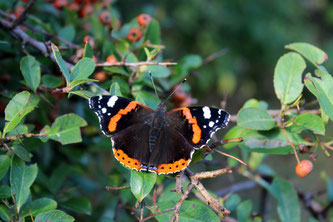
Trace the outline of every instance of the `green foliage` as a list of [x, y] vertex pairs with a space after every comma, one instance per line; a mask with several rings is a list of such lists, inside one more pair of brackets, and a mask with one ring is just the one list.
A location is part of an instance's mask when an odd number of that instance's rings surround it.
[[[12, 33], [14, 29], [1, 29], [1, 52], [5, 53], [0, 65], [7, 68], [0, 73], [5, 75], [9, 73], [8, 84], [3, 84], [3, 97], [0, 102], [5, 114], [0, 120], [1, 131], [0, 172], [0, 218], [5, 221], [75, 221], [128, 221], [134, 218], [132, 213], [139, 215], [141, 210], [132, 210], [136, 203], [142, 202], [144, 216], [148, 216], [175, 206], [183, 195], [169, 191], [176, 186], [173, 175], [158, 176], [152, 173], [131, 171], [114, 162], [111, 142], [99, 132], [98, 120], [89, 108], [86, 99], [98, 94], [109, 94], [131, 98], [155, 109], [160, 102], [156, 97], [148, 73], [152, 72], [160, 97], [165, 98], [177, 83], [188, 77], [189, 82], [182, 85], [185, 97], [195, 101], [189, 93], [199, 100], [199, 105], [208, 105], [213, 101], [218, 105], [219, 99], [210, 95], [216, 92], [224, 94], [226, 89], [235, 89], [236, 94], [231, 93], [226, 110], [235, 110], [230, 121], [237, 123], [223, 132], [225, 140], [242, 137], [244, 142], [224, 144], [225, 151], [247, 162], [248, 167], [240, 166], [233, 172], [254, 181], [276, 199], [277, 211], [273, 206], [271, 212], [252, 218], [256, 214], [258, 204], [255, 199], [250, 200], [242, 193], [216, 197], [213, 192], [222, 189], [217, 178], [213, 179], [210, 193], [231, 212], [231, 217], [241, 221], [259, 221], [263, 218], [273, 219], [276, 212], [282, 221], [301, 221], [301, 205], [293, 184], [279, 177], [281, 166], [269, 165], [270, 155], [299, 153], [292, 148], [305, 147], [312, 150], [304, 154], [313, 158], [319, 145], [329, 157], [332, 141], [328, 135], [333, 117], [333, 79], [324, 62], [328, 59], [326, 52], [308, 43], [298, 42], [286, 45], [288, 52], [279, 58], [274, 69], [272, 65], [275, 61], [269, 51], [280, 53], [282, 42], [290, 42], [292, 38], [284, 38], [290, 32], [283, 30], [281, 24], [267, 24], [267, 9], [262, 17], [257, 15], [259, 4], [228, 2], [211, 2], [201, 8], [203, 3], [191, 1], [192, 6], [179, 8], [182, 2], [175, 4], [177, 22], [163, 18], [165, 11], [151, 4], [142, 3], [142, 7], [155, 17], [144, 27], [138, 24], [136, 18], [119, 26], [118, 19], [129, 15], [121, 15], [118, 6], [125, 3], [119, 1], [110, 7], [99, 1], [93, 4], [93, 13], [88, 16], [81, 15], [82, 4], [78, 13], [66, 7], [60, 10], [42, 1], [37, 1], [28, 14], [26, 20], [17, 27], [46, 51], [42, 51], [35, 45], [31, 49], [31, 41], [24, 41]], [[222, 216], [214, 212], [210, 205], [197, 199], [201, 194], [192, 189], [193, 194], [184, 201], [179, 213], [179, 221], [220, 221]], [[194, 173], [224, 167], [232, 168], [240, 164], [233, 159], [223, 160], [212, 152], [206, 157], [206, 149], [195, 152], [190, 168]], [[324, 209], [333, 199], [333, 182], [326, 174], [321, 174], [327, 193], [327, 201], [319, 200]], [[127, 39], [128, 30], [135, 27], [142, 31], [142, 38], [136, 42]], [[229, 53], [222, 59], [217, 58], [227, 51], [213, 53], [222, 46], [215, 46], [216, 36], [229, 47]], [[7, 12], [24, 2], [0, 1], [0, 8]], [[270, 110], [278, 104], [269, 100], [270, 92], [265, 92], [272, 83], [281, 108]], [[98, 18], [102, 11], [110, 12], [112, 28], [101, 23]], [[224, 25], [223, 35], [204, 23], [212, 20]], [[104, 61], [111, 54], [123, 65], [103, 66]], [[175, 211], [169, 211], [154, 217], [159, 221], [169, 221]], [[107, 185], [118, 187], [130, 185], [130, 189], [106, 192], [103, 188]], [[224, 14], [225, 18], [215, 19], [222, 5], [232, 11]], [[279, 5], [280, 10], [289, 8], [293, 16], [297, 16], [289, 2]], [[254, 73], [274, 73], [273, 77], [253, 77]], [[255, 95], [267, 94], [267, 101], [250, 98]], [[91, 36], [92, 43], [81, 44], [83, 36]], [[105, 73], [105, 79], [99, 79], [94, 75], [94, 71]], [[179, 32], [164, 31], [173, 26], [181, 27]], [[177, 62], [176, 66], [162, 65], [164, 60]], [[256, 15], [240, 19], [244, 12]], [[169, 101], [177, 106], [177, 99], [177, 95]], [[315, 104], [312, 111], [308, 111], [308, 104]], [[191, 7], [200, 13], [190, 14]], [[284, 13], [273, 10], [277, 14], [285, 18]], [[186, 35], [189, 41], [178, 41]], [[262, 28], [275, 35], [266, 35]], [[190, 48], [185, 49], [187, 42], [192, 42]], [[183, 185], [183, 190], [189, 185], [187, 180]], [[294, 169], [282, 169], [294, 173]], [[53, 42], [49, 48], [48, 39]], [[32, 31], [29, 27], [35, 27], [36, 31]], [[184, 50], [195, 54], [186, 54]], [[217, 139], [223, 138], [217, 133]], [[243, 105], [239, 102], [247, 100]], [[304, 76], [304, 70], [309, 73]]]
[[34, 91], [36, 92], [36, 90], [40, 83], [41, 79], [41, 71], [39, 63], [36, 60], [33, 56], [26, 56], [22, 58], [20, 64], [21, 71], [25, 80], [30, 88]]
[[80, 127], [83, 127], [87, 125], [86, 121], [79, 116], [75, 114], [67, 114], [57, 118], [50, 128], [48, 125], [44, 127], [41, 132], [43, 135], [40, 139], [45, 142], [50, 139], [56, 140], [57, 141], [64, 145], [66, 144], [75, 143], [81, 142], [82, 140], [80, 132]]
[[132, 170], [131, 173], [130, 182], [131, 190], [133, 194], [140, 202], [149, 194], [153, 187], [156, 181], [157, 176], [153, 173], [145, 173], [139, 172]]

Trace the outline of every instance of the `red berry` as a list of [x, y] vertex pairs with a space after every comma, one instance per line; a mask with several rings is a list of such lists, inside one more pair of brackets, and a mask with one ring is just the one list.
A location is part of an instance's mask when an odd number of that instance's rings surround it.
[[67, 0], [55, 0], [53, 4], [56, 9], [61, 9], [68, 4]]
[[107, 26], [112, 27], [111, 22], [111, 17], [109, 12], [107, 11], [102, 12], [99, 16], [99, 20], [102, 24]]
[[137, 21], [139, 25], [144, 27], [148, 24], [149, 24], [151, 20], [151, 16], [147, 14], [141, 14], [137, 17]]
[[14, 13], [16, 18], [17, 18], [23, 13], [24, 9], [25, 8], [21, 6], [17, 8], [16, 9]]
[[306, 177], [312, 170], [313, 169], [313, 165], [311, 161], [307, 160], [303, 160], [297, 164], [296, 169], [296, 174], [300, 177]]
[[30, 1], [28, 0], [21, 0], [22, 2], [27, 3]]
[[84, 4], [84, 5], [81, 9], [79, 13], [80, 17], [84, 18], [85, 17], [93, 13], [94, 8], [93, 7], [91, 4]]
[[127, 38], [128, 40], [133, 42], [135, 41], [139, 41], [141, 39], [142, 35], [142, 33], [140, 29], [138, 28], [131, 28], [128, 33]]
[[115, 56], [113, 55], [111, 55], [107, 57], [106, 62], [109, 63], [113, 63], [118, 62]]

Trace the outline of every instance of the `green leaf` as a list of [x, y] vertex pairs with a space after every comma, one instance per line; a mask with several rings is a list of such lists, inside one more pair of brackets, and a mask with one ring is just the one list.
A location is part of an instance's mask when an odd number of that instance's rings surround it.
[[110, 89], [110, 94], [113, 95], [118, 96], [122, 96], [122, 95], [119, 84], [116, 82], [115, 82], [111, 84]]
[[86, 99], [88, 99], [93, 96], [95, 96], [95, 94], [89, 91], [85, 90], [77, 90], [75, 91], [71, 91], [70, 90], [69, 95], [74, 94], [82, 97]]
[[[218, 222], [220, 221], [217, 215], [207, 206], [197, 201], [185, 200], [180, 210], [179, 217], [179, 221], [186, 222], [195, 222], [193, 221], [201, 222], [199, 221], [205, 222], [209, 221], [210, 222]], [[172, 207], [177, 203], [173, 201], [164, 201], [159, 203], [158, 204], [158, 209], [161, 211], [168, 209]], [[172, 217], [173, 211], [170, 211], [163, 214], [156, 216], [157, 221], [170, 221], [171, 217]]]
[[98, 82], [98, 80], [92, 79], [79, 79], [75, 80], [71, 82], [70, 81], [70, 85], [71, 89], [72, 89], [77, 86], [83, 84], [87, 83], [88, 82]]
[[32, 216], [34, 217], [41, 213], [46, 212], [51, 210], [55, 210], [57, 207], [57, 203], [55, 200], [48, 198], [41, 198], [30, 202], [29, 202], [23, 206], [21, 211], [20, 213], [20, 217], [23, 218], [29, 216], [30, 214], [29, 212], [31, 211]]
[[300, 213], [300, 209], [299, 202], [297, 194], [295, 190], [289, 182], [281, 178], [275, 177], [272, 184], [271, 185], [269, 190], [274, 197], [278, 200], [278, 210], [279, 216], [282, 222], [297, 222], [301, 221]]
[[0, 188], [0, 199], [4, 199], [12, 197], [11, 196], [11, 189], [10, 187], [5, 185], [1, 185]]
[[42, 83], [43, 83], [45, 87], [53, 89], [62, 85], [63, 82], [62, 78], [55, 76], [46, 74], [42, 76]]
[[249, 220], [252, 208], [252, 201], [250, 200], [246, 200], [238, 205], [237, 210], [237, 217], [238, 221], [246, 222], [247, 221], [251, 221]]
[[139, 172], [132, 170], [131, 173], [130, 182], [131, 190], [133, 194], [136, 198], [138, 200], [141, 202], [150, 192], [152, 189], [156, 181], [157, 175], [153, 173]]
[[10, 178], [11, 191], [12, 197], [16, 199], [17, 211], [20, 212], [20, 210], [21, 206], [25, 203], [28, 198], [30, 194], [30, 187], [35, 180], [37, 175], [38, 169], [37, 164], [26, 166], [22, 160], [14, 156], [12, 159], [12, 163], [11, 167]]
[[280, 100], [282, 104], [286, 105], [291, 103], [297, 99], [301, 93], [303, 89], [302, 78], [302, 74], [306, 66], [305, 62], [299, 54], [291, 52], [293, 53], [288, 53], [284, 55], [279, 59], [275, 68], [274, 75], [274, 84], [275, 92], [277, 96]]
[[39, 101], [39, 97], [31, 95], [28, 91], [24, 91], [17, 94], [12, 98], [8, 104], [5, 109], [5, 119], [10, 122], [5, 122], [5, 125], [3, 133], [3, 137], [4, 137], [6, 133], [12, 131], [28, 113], [35, 109]]
[[85, 58], [93, 58], [93, 50], [88, 40], [86, 44], [85, 44], [83, 56]]
[[304, 80], [306, 86], [312, 94], [314, 94], [318, 100], [320, 106], [325, 113], [333, 122], [333, 79], [331, 75], [325, 72], [317, 70], [321, 77], [320, 79], [318, 78], [312, 77], [311, 74], [307, 74]]
[[67, 26], [66, 26], [62, 28], [58, 31], [58, 36], [65, 40], [69, 42], [73, 42], [75, 35], [75, 29], [73, 25], [69, 25]]
[[16, 136], [27, 133], [29, 130], [29, 129], [28, 125], [22, 124], [19, 125], [12, 130], [12, 131], [7, 134], [9, 136]]
[[252, 152], [248, 161], [248, 165], [249, 167], [252, 171], [256, 171], [259, 165], [261, 164], [265, 157], [265, 154], [264, 153], [260, 153]]
[[24, 161], [26, 162], [30, 162], [31, 161], [29, 152], [22, 146], [20, 145], [14, 145], [12, 148], [15, 154]]
[[153, 77], [156, 78], [165, 78], [169, 76], [170, 76], [171, 72], [170, 71], [166, 66], [156, 65], [151, 65], [147, 67], [147, 71], [144, 72], [146, 76], [147, 75], [149, 74], [149, 70], [151, 72]]
[[251, 107], [249, 108], [241, 109], [238, 115], [237, 121], [238, 125], [249, 129], [262, 130], [269, 130], [276, 126], [276, 123], [274, 119], [268, 114], [266, 110], [259, 108], [255, 108]]
[[70, 78], [71, 82], [75, 80], [82, 79], [86, 79], [94, 72], [95, 68], [95, 63], [93, 59], [85, 57], [78, 61], [78, 62], [74, 67], [70, 75]]
[[10, 158], [6, 155], [0, 155], [0, 180], [4, 177], [8, 170], [10, 165]]
[[47, 126], [42, 129], [41, 133], [46, 135], [44, 135], [41, 139], [44, 143], [45, 142], [49, 139], [55, 140], [59, 142], [64, 145], [67, 144], [73, 143], [77, 143], [82, 141], [80, 131], [80, 127], [83, 127], [87, 125], [87, 123], [84, 119], [77, 115], [73, 113], [69, 114], [68, 114], [58, 117], [52, 125], [51, 127]]
[[108, 72], [117, 74], [121, 74], [127, 77], [129, 77], [129, 73], [126, 71], [124, 67], [115, 67], [111, 66], [109, 67], [104, 67], [104, 70], [108, 71]]
[[59, 210], [52, 210], [42, 213], [38, 214], [36, 218], [35, 219], [36, 222], [73, 222], [74, 220], [74, 218], [68, 215], [64, 212]]
[[321, 64], [326, 61], [328, 57], [326, 53], [320, 49], [310, 44], [306, 43], [298, 42], [300, 43], [293, 43], [285, 46], [285, 48], [296, 51], [297, 52], [303, 56], [311, 62], [315, 64]]
[[156, 95], [150, 93], [145, 91], [141, 91], [141, 90], [139, 91], [134, 91], [133, 94], [136, 98], [142, 98], [140, 99], [144, 101], [144, 104], [153, 109], [155, 109], [158, 105], [160, 102], [156, 96]]
[[12, 219], [10, 210], [7, 206], [3, 205], [0, 205], [0, 218], [4, 221], [11, 221], [11, 217]]
[[41, 72], [40, 65], [36, 59], [32, 56], [25, 56], [21, 59], [20, 64], [20, 68], [24, 78], [30, 88], [35, 92], [39, 85], [41, 80]]
[[323, 122], [321, 118], [318, 116], [314, 114], [308, 113], [303, 113], [305, 114], [301, 114], [295, 118], [294, 123], [296, 125], [291, 126], [291, 132], [298, 133], [300, 133], [302, 130], [307, 129], [312, 131], [316, 134], [324, 135], [325, 133], [325, 127]]
[[52, 44], [51, 43], [51, 47], [52, 49], [53, 55], [62, 73], [65, 78], [67, 84], [67, 86], [70, 80], [70, 74], [65, 62], [61, 56], [59, 50], [56, 45]]
[[91, 215], [91, 205], [90, 201], [86, 198], [84, 197], [80, 197], [82, 198], [72, 198], [64, 202], [62, 202], [59, 204], [63, 207], [78, 213], [82, 214]]
[[144, 41], [149, 40], [151, 44], [155, 44], [159, 45], [161, 43], [161, 39], [160, 26], [157, 20], [153, 19], [152, 19], [149, 24], [144, 38]]
[[225, 207], [230, 211], [234, 211], [241, 202], [241, 199], [239, 195], [235, 194], [231, 194], [225, 202]]
[[[285, 154], [294, 153], [290, 145], [286, 139], [281, 129], [275, 129], [268, 131], [257, 131], [251, 130], [244, 134], [243, 137], [244, 141], [238, 145], [243, 149], [247, 150], [251, 152], [255, 152], [275, 154]], [[287, 134], [292, 143], [296, 146], [300, 144], [308, 144], [299, 134], [291, 133], [286, 129]]]
[[198, 68], [201, 66], [203, 61], [201, 56], [193, 54], [189, 54], [182, 58], [180, 62], [176, 67], [177, 70], [183, 75], [187, 75], [190, 70]]

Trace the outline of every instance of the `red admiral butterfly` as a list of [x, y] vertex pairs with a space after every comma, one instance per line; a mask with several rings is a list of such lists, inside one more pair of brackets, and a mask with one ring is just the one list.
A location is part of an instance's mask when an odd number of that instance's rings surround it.
[[97, 115], [99, 119], [102, 132], [107, 136], [111, 137], [113, 145], [113, 151], [116, 159], [125, 166], [138, 171], [148, 171], [160, 174], [169, 174], [181, 171], [188, 166], [195, 150], [201, 148], [206, 145], [214, 133], [219, 129], [226, 127], [229, 121], [230, 115], [222, 109], [211, 108], [206, 106], [202, 107], [187, 107], [175, 109], [167, 112], [165, 102], [161, 102], [155, 111], [144, 105], [136, 101], [127, 98], [115, 96], [104, 96], [100, 95], [89, 98], [89, 106]]

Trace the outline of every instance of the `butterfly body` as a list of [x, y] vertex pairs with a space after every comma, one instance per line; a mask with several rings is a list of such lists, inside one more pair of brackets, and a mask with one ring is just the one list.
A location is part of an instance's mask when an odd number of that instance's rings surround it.
[[172, 110], [168, 112], [166, 108], [165, 102], [161, 102], [155, 111], [146, 106], [138, 102], [127, 98], [114, 96], [103, 96], [99, 95], [89, 99], [90, 108], [93, 109], [99, 118], [102, 132], [107, 136], [111, 137], [113, 144], [113, 151], [116, 159], [125, 166], [140, 171], [148, 171], [160, 174], [168, 174], [178, 172], [186, 168], [190, 162], [194, 151], [201, 148], [207, 144], [211, 137], [218, 129], [223, 128], [228, 124], [230, 115], [222, 109], [218, 109], [207, 107], [186, 107]]

